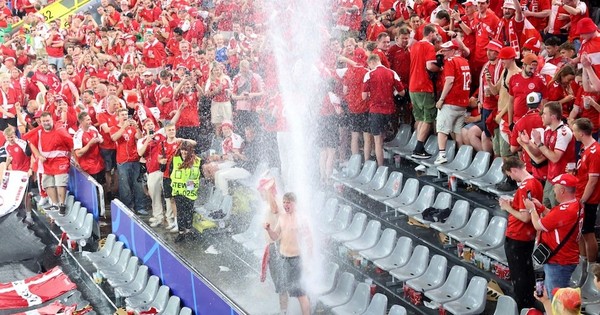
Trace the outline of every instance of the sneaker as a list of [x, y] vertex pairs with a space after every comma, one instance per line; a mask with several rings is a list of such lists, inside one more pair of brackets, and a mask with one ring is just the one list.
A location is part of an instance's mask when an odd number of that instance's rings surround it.
[[41, 208], [43, 208], [49, 205], [49, 198], [47, 197], [40, 197], [37, 205]]
[[62, 217], [63, 216], [66, 214], [66, 205], [62, 204], [59, 207], [59, 213]]
[[438, 155], [438, 156], [434, 162], [435, 165], [439, 165], [444, 164], [448, 162], [447, 157], [444, 155]]
[[141, 209], [137, 211], [137, 214], [143, 216], [148, 216], [149, 214], [149, 212], [145, 211], [147, 210]]
[[170, 229], [168, 229], [169, 232], [174, 233], [178, 233], [179, 231], [177, 224], [175, 224], [174, 227], [173, 227]]
[[55, 205], [51, 205], [45, 208], [43, 208], [45, 212], [54, 211], [58, 211], [61, 209], [57, 206]]
[[413, 152], [413, 154], [411, 156], [416, 159], [427, 159], [432, 157], [432, 155], [426, 152]]
[[176, 222], [168, 222], [165, 228], [165, 229], [170, 230], [177, 227], [177, 226]]
[[157, 221], [159, 220], [152, 222], [151, 222], [150, 226], [153, 227], [153, 228], [158, 226], [162, 224], [162, 221]]
[[162, 219], [159, 219], [155, 217], [151, 217], [150, 219], [149, 217], [149, 222], [152, 223], [159, 221], [158, 222], [162, 221]]

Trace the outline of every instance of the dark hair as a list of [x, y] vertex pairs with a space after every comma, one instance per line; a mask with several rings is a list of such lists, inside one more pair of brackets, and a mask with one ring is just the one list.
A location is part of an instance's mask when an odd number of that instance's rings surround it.
[[81, 112], [78, 116], [78, 121], [81, 123], [85, 118], [86, 117], [90, 115], [86, 112]]
[[410, 30], [406, 27], [401, 27], [398, 32], [399, 35], [410, 35]]
[[377, 62], [377, 63], [381, 62], [381, 60], [379, 56], [380, 55], [374, 54], [372, 54], [368, 57], [367, 62], [369, 63], [373, 62]]
[[563, 66], [560, 70], [557, 71], [552, 79], [549, 83], [550, 84], [554, 83], [555, 82], [561, 83], [560, 80], [564, 77], [568, 75], [576, 75], [575, 70], [572, 66], [567, 64], [568, 65]]
[[506, 159], [503, 163], [502, 167], [502, 171], [505, 173], [509, 171], [514, 168], [520, 169], [524, 169], [525, 167], [523, 161], [518, 158], [513, 156]]
[[423, 30], [423, 36], [428, 36], [428, 35], [437, 31], [435, 24], [429, 24], [425, 26]]
[[435, 18], [439, 20], [443, 19], [447, 19], [445, 20], [448, 21], [450, 20], [450, 16], [448, 12], [445, 10], [441, 10], [439, 11], [438, 11], [435, 17]]
[[178, 151], [179, 156], [182, 149], [183, 150], [184, 150], [188, 152], [188, 153], [182, 164], [180, 165], [180, 169], [186, 168], [190, 168], [193, 166], [194, 162], [197, 158], [197, 157], [194, 151], [195, 146], [189, 142], [185, 141], [183, 141], [180, 145]]
[[567, 41], [567, 42], [562, 43], [559, 47], [560, 50], [568, 50], [575, 51], [575, 48], [572, 43]]
[[377, 44], [374, 42], [369, 42], [365, 45], [365, 49], [370, 52], [371, 52], [377, 48]]
[[560, 46], [561, 44], [561, 42], [559, 38], [555, 36], [551, 36], [553, 37], [550, 37], [544, 42], [545, 46]]
[[384, 32], [380, 33], [377, 37], [377, 41], [379, 41], [386, 37], [390, 37], [388, 33], [387, 32]]
[[579, 118], [574, 121], [573, 125], [578, 127], [576, 128], [584, 134], [584, 135], [588, 136], [592, 135], [593, 129], [593, 125], [589, 118]]
[[555, 101], [552, 101], [545, 104], [544, 107], [549, 109], [551, 115], [555, 115], [555, 116], [557, 120], [561, 120], [562, 116], [562, 106], [559, 102]]

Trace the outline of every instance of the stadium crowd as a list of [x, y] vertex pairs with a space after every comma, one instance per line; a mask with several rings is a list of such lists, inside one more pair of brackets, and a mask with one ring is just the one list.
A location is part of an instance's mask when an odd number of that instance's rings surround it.
[[[535, 238], [554, 249], [564, 242], [544, 266], [547, 289], [566, 286], [575, 266], [596, 262], [598, 251], [594, 227], [599, 200], [600, 153], [597, 140], [600, 123], [600, 35], [585, 0], [470, 0], [463, 2], [444, 0], [331, 0], [327, 34], [321, 61], [314, 65], [327, 83], [319, 99], [318, 121], [321, 183], [328, 186], [333, 170], [350, 154], [363, 154], [366, 161], [374, 150], [377, 164], [384, 165], [384, 140], [400, 122], [414, 125], [418, 141], [412, 157], [430, 159], [423, 144], [432, 133], [437, 133], [439, 150], [435, 165], [447, 164], [446, 147], [448, 138], [505, 159], [503, 169], [510, 179], [499, 188], [516, 192], [513, 200], [500, 200], [500, 207], [509, 213], [506, 248], [519, 308], [533, 306], [533, 266], [531, 259]], [[140, 0], [102, 1], [95, 15], [85, 12], [49, 21], [37, 11], [45, 4], [24, 0], [12, 2], [12, 8], [0, 1], [0, 27], [7, 28], [0, 49], [0, 141], [3, 168], [28, 172], [39, 184], [42, 205], [63, 212], [71, 157], [103, 186], [109, 198], [117, 197], [140, 215], [150, 215], [151, 227], [165, 226], [182, 240], [191, 228], [191, 210], [202, 175], [227, 194], [230, 180], [248, 177], [263, 158], [287, 171], [287, 125], [279, 91], [276, 60], [267, 35], [268, 10], [275, 10], [281, 20], [294, 13], [290, 8], [249, 0], [160, 1]], [[11, 25], [22, 19], [23, 26], [10, 32]], [[573, 237], [569, 232], [574, 224], [580, 226]]]

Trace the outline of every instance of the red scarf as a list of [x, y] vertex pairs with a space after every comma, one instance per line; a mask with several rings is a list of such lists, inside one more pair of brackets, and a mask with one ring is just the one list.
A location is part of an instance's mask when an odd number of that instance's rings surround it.
[[508, 40], [511, 47], [513, 47], [516, 53], [516, 59], [520, 59], [520, 48], [519, 35], [515, 31], [514, 23], [515, 23], [514, 17], [507, 21], [505, 18], [502, 18], [499, 23], [496, 33], [495, 39], [500, 41], [500, 42], [504, 43], [504, 38], [501, 38], [501, 35], [507, 35], [503, 32], [507, 32]]

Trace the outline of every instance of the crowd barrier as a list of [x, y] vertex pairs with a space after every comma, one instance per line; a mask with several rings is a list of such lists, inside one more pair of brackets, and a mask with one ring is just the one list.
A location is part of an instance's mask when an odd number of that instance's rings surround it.
[[93, 215], [95, 221], [98, 222], [100, 216], [105, 216], [105, 207], [103, 187], [88, 174], [80, 168], [77, 164], [72, 161], [69, 174], [69, 190], [74, 196], [76, 200], [81, 202], [82, 206], [85, 206]]
[[128, 248], [150, 269], [152, 274], [160, 277], [162, 283], [170, 287], [173, 293], [181, 298], [183, 304], [193, 310], [195, 314], [206, 314], [225, 315], [246, 314], [239, 307], [191, 266], [185, 264], [184, 259], [160, 240], [158, 236], [136, 217], [134, 213], [116, 198], [111, 203], [112, 232]]

